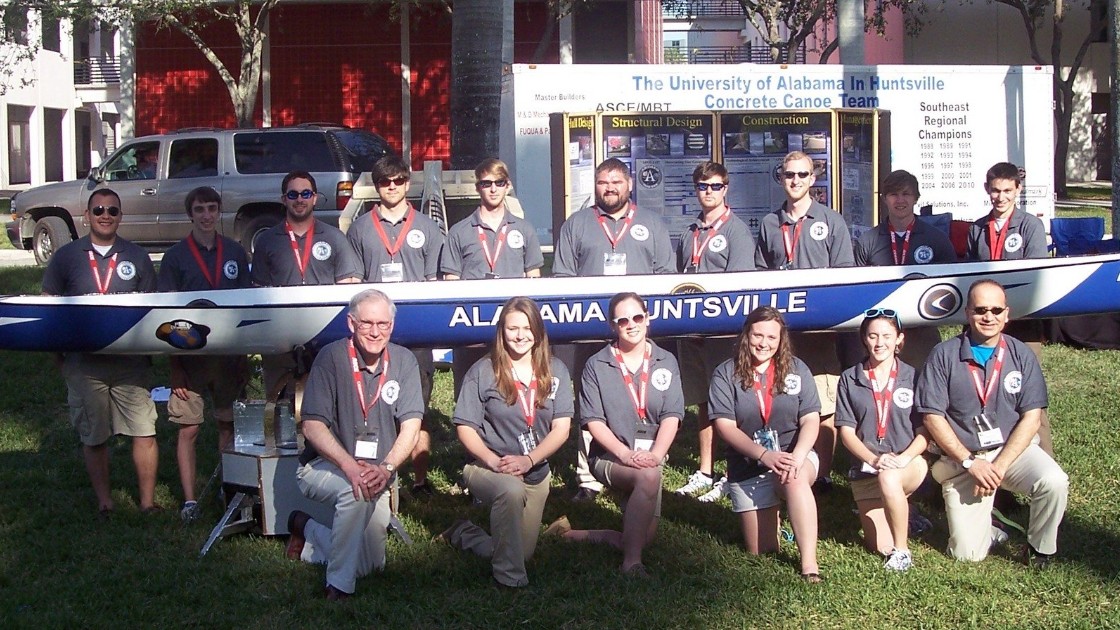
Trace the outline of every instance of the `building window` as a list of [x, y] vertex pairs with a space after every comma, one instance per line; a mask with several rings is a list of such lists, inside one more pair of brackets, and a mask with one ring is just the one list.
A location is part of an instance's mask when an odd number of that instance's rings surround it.
[[32, 108], [12, 105], [8, 105], [8, 150], [9, 184], [27, 184], [31, 183], [30, 143], [29, 122]]
[[42, 30], [42, 49], [56, 52], [61, 52], [61, 43], [60, 22], [58, 18], [43, 16], [41, 24]]
[[26, 5], [9, 5], [3, 9], [3, 15], [2, 19], [5, 38], [11, 43], [24, 46], [28, 45], [28, 35], [27, 30], [28, 22]]

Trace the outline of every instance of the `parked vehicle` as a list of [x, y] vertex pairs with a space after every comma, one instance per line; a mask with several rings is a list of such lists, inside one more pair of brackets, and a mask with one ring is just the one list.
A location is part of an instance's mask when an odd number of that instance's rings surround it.
[[124, 143], [85, 179], [44, 185], [18, 193], [12, 200], [12, 221], [7, 224], [8, 239], [18, 248], [32, 250], [38, 263], [45, 264], [59, 247], [88, 233], [83, 215], [89, 196], [98, 189], [111, 188], [121, 196], [124, 213], [119, 235], [151, 249], [165, 248], [185, 237], [192, 228], [183, 208], [186, 194], [197, 186], [210, 185], [223, 195], [223, 213], [220, 232], [241, 242], [251, 256], [256, 235], [283, 219], [283, 207], [280, 202], [280, 183], [284, 174], [293, 170], [306, 170], [314, 175], [321, 196], [316, 213], [321, 219], [337, 225], [339, 213], [349, 202], [357, 176], [392, 150], [384, 139], [369, 131], [328, 124], [307, 124], [291, 127], [252, 129], [185, 129], [164, 134], [141, 137]]

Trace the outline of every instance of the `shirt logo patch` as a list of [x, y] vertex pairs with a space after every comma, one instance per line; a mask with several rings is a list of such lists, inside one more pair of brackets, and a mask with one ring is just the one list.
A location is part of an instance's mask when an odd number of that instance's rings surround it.
[[913, 403], [913, 391], [909, 388], [900, 388], [894, 391], [892, 398], [895, 405], [903, 409], [910, 409]]
[[237, 262], [232, 260], [226, 262], [223, 267], [223, 273], [226, 278], [230, 280], [236, 280], [239, 276], [239, 266]]
[[517, 249], [524, 247], [524, 237], [519, 230], [511, 230], [508, 234], [507, 241], [510, 248]]
[[715, 235], [709, 243], [709, 250], [714, 253], [719, 253], [726, 249], [728, 243], [725, 235]]
[[927, 245], [917, 247], [914, 253], [914, 259], [917, 264], [926, 264], [932, 261], [934, 256], [934, 253], [931, 247]]
[[796, 395], [800, 394], [802, 387], [801, 377], [796, 374], [788, 374], [785, 379], [785, 393], [791, 395]]
[[826, 223], [821, 221], [817, 221], [812, 224], [809, 231], [810, 235], [814, 240], [821, 241], [828, 237], [829, 233], [829, 229]]
[[1016, 394], [1020, 393], [1022, 386], [1022, 373], [1018, 369], [1007, 374], [1004, 379], [1004, 387], [1005, 391], [1011, 394]]
[[634, 239], [638, 241], [644, 241], [648, 239], [650, 235], [649, 230], [645, 225], [635, 225], [629, 230]]
[[130, 261], [124, 260], [117, 267], [117, 274], [120, 279], [127, 281], [133, 279], [136, 275], [137, 270], [134, 264]]
[[557, 377], [552, 377], [551, 382], [550, 388], [550, 392], [547, 399], [554, 400], [561, 380]]
[[413, 229], [407, 234], [406, 241], [409, 246], [415, 249], [420, 249], [426, 244], [426, 237], [424, 233], [417, 229]]
[[400, 386], [397, 380], [388, 380], [385, 384], [381, 392], [381, 398], [386, 404], [391, 405], [398, 399], [400, 391]]
[[312, 255], [316, 260], [325, 261], [330, 258], [332, 251], [330, 244], [324, 241], [317, 241], [312, 248]]
[[1016, 233], [1008, 236], [1005, 242], [1004, 249], [1007, 252], [1014, 252], [1019, 250], [1023, 244], [1023, 238], [1021, 234]]
[[672, 382], [672, 373], [667, 368], [657, 368], [651, 375], [650, 381], [654, 388], [663, 392], [668, 390]]

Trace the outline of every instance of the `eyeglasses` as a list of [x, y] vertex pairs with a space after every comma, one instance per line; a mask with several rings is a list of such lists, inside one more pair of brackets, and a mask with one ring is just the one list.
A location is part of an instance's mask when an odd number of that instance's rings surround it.
[[107, 212], [112, 217], [118, 217], [121, 213], [121, 209], [117, 206], [104, 206], [98, 205], [90, 208], [89, 212], [94, 216], [98, 217]]
[[873, 319], [883, 317], [894, 320], [895, 325], [901, 330], [901, 322], [898, 314], [894, 309], [878, 308], [866, 310], [864, 314], [865, 319]]
[[486, 189], [495, 186], [502, 188], [506, 187], [510, 182], [506, 179], [499, 179], [497, 180], [480, 180], [476, 182], [476, 187], [480, 189]]
[[709, 190], [709, 187], [713, 191], [718, 192], [724, 189], [729, 184], [721, 183], [696, 183], [695, 187], [698, 191], [705, 192]]
[[980, 316], [984, 316], [990, 313], [997, 316], [1003, 314], [1007, 309], [1007, 307], [973, 307], [972, 310], [973, 314]]
[[391, 184], [398, 186], [402, 186], [409, 181], [409, 177], [403, 176], [399, 176], [395, 178], [383, 178], [379, 179], [377, 183], [378, 187], [387, 187]]
[[316, 193], [309, 189], [304, 189], [300, 191], [290, 190], [285, 193], [285, 197], [289, 200], [293, 200], [300, 198], [307, 200], [312, 198]]
[[805, 171], [785, 171], [782, 173], [785, 179], [790, 180], [794, 179], [796, 177], [802, 179], [807, 179], [812, 173]]
[[643, 313], [638, 313], [629, 317], [619, 317], [612, 320], [615, 325], [621, 328], [629, 325], [631, 321], [637, 325], [643, 324], [647, 318], [647, 314]]
[[361, 321], [351, 318], [351, 321], [358, 332], [368, 333], [375, 327], [381, 332], [387, 332], [392, 328], [393, 322], [389, 321], [379, 321], [377, 322]]

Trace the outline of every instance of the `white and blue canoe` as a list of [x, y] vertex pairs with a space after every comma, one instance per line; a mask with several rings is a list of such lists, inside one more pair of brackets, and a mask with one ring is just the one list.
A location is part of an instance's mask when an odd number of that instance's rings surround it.
[[780, 308], [793, 330], [841, 330], [857, 328], [866, 309], [893, 308], [906, 326], [963, 324], [965, 295], [971, 282], [990, 277], [1005, 286], [1014, 318], [1042, 318], [1120, 311], [1120, 254], [1066, 258], [939, 265], [772, 271], [716, 274], [524, 279], [241, 289], [183, 293], [93, 295], [78, 297], [13, 296], [0, 298], [0, 349], [39, 351], [75, 351], [114, 354], [190, 354], [283, 353], [299, 346], [317, 346], [349, 334], [345, 314], [352, 295], [373, 285], [392, 296], [398, 307], [393, 342], [412, 347], [448, 347], [492, 341], [498, 311], [509, 297], [522, 295], [537, 300], [553, 342], [602, 340], [608, 336], [606, 305], [615, 293], [631, 290], [647, 298], [654, 336], [725, 335], [738, 333], [747, 314], [761, 304]]

